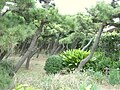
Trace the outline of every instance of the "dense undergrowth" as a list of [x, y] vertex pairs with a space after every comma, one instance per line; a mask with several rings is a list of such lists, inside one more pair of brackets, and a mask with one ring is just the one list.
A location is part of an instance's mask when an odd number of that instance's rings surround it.
[[13, 63], [7, 60], [4, 61], [4, 60], [0, 62], [0, 90], [8, 90], [8, 89], [13, 82], [12, 75], [13, 77], [14, 71], [14, 65], [12, 64]]
[[[92, 69], [91, 68], [87, 69], [83, 72], [73, 71], [66, 74], [61, 74], [61, 72], [59, 72], [56, 74], [50, 74], [48, 75], [44, 72], [43, 67], [44, 67], [43, 63], [39, 64], [38, 65], [38, 61], [34, 61], [33, 59], [32, 64], [32, 70], [26, 70], [22, 68], [21, 69], [16, 75], [15, 77], [16, 79], [16, 85], [14, 89], [15, 90], [88, 90], [86, 89], [90, 88], [90, 90], [101, 90], [100, 87], [100, 85], [104, 85], [104, 84], [109, 86], [111, 85], [115, 86], [120, 84], [120, 71], [116, 69], [110, 69], [109, 74], [106, 76], [103, 72], [99, 71], [95, 71]], [[8, 77], [5, 76], [0, 79], [4, 81], [5, 82], [7, 82], [9, 79], [12, 83], [11, 79], [12, 80], [8, 74], [9, 71], [4, 71], [7, 72]], [[10, 86], [10, 83], [7, 83], [8, 86], [5, 86], [5, 84], [3, 83], [6, 88]], [[5, 88], [1, 90], [8, 90]], [[3, 62], [3, 64], [0, 64], [5, 67]], [[115, 90], [117, 90], [116, 88]]]
[[[79, 49], [75, 49], [67, 50], [57, 55], [49, 55], [44, 66], [44, 63], [43, 66], [46, 72], [42, 75], [39, 75], [40, 71], [36, 71], [34, 75], [29, 78], [31, 78], [33, 79], [27, 82], [26, 83], [24, 76], [26, 77], [27, 78], [31, 74], [35, 72], [33, 70], [30, 74], [28, 71], [27, 73], [22, 71], [20, 72], [23, 72], [19, 75], [21, 76], [18, 80], [17, 80], [16, 85], [14, 90], [87, 90], [87, 88], [92, 88], [89, 90], [96, 90], [100, 87], [96, 87], [100, 84], [104, 84], [105, 81], [108, 85], [119, 85], [120, 83], [120, 56], [119, 58], [120, 53], [119, 48], [113, 49], [118, 46], [116, 46], [116, 42], [119, 42], [119, 40], [114, 43], [112, 43], [114, 47], [110, 49], [106, 47], [102, 46], [102, 48], [101, 49], [101, 45], [105, 44], [105, 45], [110, 43], [108, 39], [107, 40], [103, 37], [104, 39], [100, 44], [99, 48], [96, 51], [91, 59], [84, 65], [83, 70], [84, 68], [83, 72], [77, 72], [76, 69], [78, 66], [81, 60], [85, 58], [89, 53], [89, 51], [83, 51]], [[14, 67], [13, 62], [11, 62], [8, 60], [4, 60], [0, 62], [0, 90], [7, 90], [10, 86], [13, 81], [11, 77], [14, 73]], [[116, 38], [119, 36], [115, 36], [115, 34], [113, 38], [111, 35], [110, 34], [110, 38], [114, 39], [114, 37]], [[22, 78], [22, 82], [21, 80], [19, 81], [20, 78]], [[25, 74], [29, 73], [26, 76]], [[113, 54], [111, 57], [111, 53]], [[36, 79], [36, 75], [38, 75], [37, 77]], [[108, 34], [107, 39], [109, 36]], [[116, 57], [116, 58], [113, 57], [117, 56]], [[36, 67], [35, 65], [34, 69]], [[39, 70], [41, 69], [40, 67]], [[35, 77], [34, 79], [32, 78]], [[35, 88], [40, 88], [38, 89]], [[21, 74], [23, 74], [23, 76], [22, 75]]]
[[[70, 71], [74, 71], [78, 66], [81, 60], [85, 58], [89, 53], [89, 52], [78, 50], [80, 49], [76, 49], [72, 50], [69, 50], [65, 51], [61, 54], [58, 56], [59, 55], [55, 55], [48, 57], [48, 58], [46, 62], [45, 67], [46, 73], [54, 73], [60, 72], [60, 70], [64, 69], [68, 69]], [[107, 67], [108, 71], [112, 69], [116, 69], [120, 70], [120, 60], [113, 60], [112, 58], [108, 57], [107, 58], [103, 52], [95, 52], [95, 53], [91, 60], [89, 60], [83, 68], [84, 68], [84, 70], [92, 69], [94, 71], [100, 71], [104, 73], [105, 73]], [[57, 62], [58, 61], [60, 62]], [[49, 62], [51, 63], [48, 63]], [[50, 70], [47, 70], [48, 69]], [[54, 71], [55, 69], [55, 72]], [[56, 71], [57, 70], [59, 71]]]
[[[106, 89], [101, 89], [100, 85], [104, 85], [104, 84], [110, 87], [111, 87], [110, 84], [114, 85], [118, 85], [120, 82], [118, 84], [118, 78], [115, 77], [119, 77], [120, 79], [120, 74], [118, 75], [116, 71], [111, 71], [113, 72], [109, 74], [108, 78], [103, 74], [101, 73], [103, 72], [95, 72], [91, 70], [87, 70], [86, 72], [80, 72], [82, 73], [75, 71], [75, 72], [64, 75], [61, 75], [60, 73], [48, 75], [42, 75], [39, 73], [34, 72], [30, 73], [27, 71], [21, 72], [21, 74], [17, 75], [18, 81], [18, 85], [15, 87], [17, 88], [21, 86], [21, 88], [19, 89], [14, 89], [17, 90], [25, 90], [29, 88], [31, 90], [108, 90]], [[113, 76], [113, 74], [116, 74], [116, 76]], [[117, 87], [113, 87], [115, 88], [119, 88], [119, 86]], [[22, 88], [27, 88], [25, 89]], [[116, 90], [118, 89], [113, 89]], [[37, 88], [39, 89], [36, 89]]]
[[[109, 33], [110, 32], [103, 34], [103, 35], [100, 42], [99, 46], [91, 59], [84, 65], [83, 69], [85, 70], [92, 69], [94, 71], [100, 71], [104, 73], [106, 70], [107, 67], [108, 71], [112, 69], [116, 69], [120, 70], [120, 46], [119, 48], [120, 37], [119, 33], [115, 32]], [[55, 56], [55, 55], [48, 57], [48, 58], [45, 65], [45, 69], [48, 74], [47, 68], [53, 67], [49, 70], [49, 72], [54, 73], [53, 70], [54, 68], [54, 70], [58, 68], [59, 68], [58, 72], [64, 68], [70, 69], [66, 71], [74, 71], [77, 67], [78, 69], [78, 66], [81, 60], [82, 60], [88, 56], [89, 55], [89, 51], [83, 51], [79, 49], [70, 49], [72, 50], [68, 50], [64, 51], [58, 55]], [[60, 68], [54, 65], [55, 62], [56, 64], [57, 58], [58, 60], [57, 65], [61, 66], [62, 67], [63, 65], [63, 68]], [[54, 59], [56, 56], [56, 61]], [[48, 63], [48, 61], [50, 62], [52, 63]], [[57, 71], [56, 72], [57, 74]]]

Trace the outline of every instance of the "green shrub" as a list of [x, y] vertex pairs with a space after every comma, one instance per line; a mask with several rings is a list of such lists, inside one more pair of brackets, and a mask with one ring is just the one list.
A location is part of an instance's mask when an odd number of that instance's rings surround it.
[[102, 52], [105, 52], [105, 56], [109, 57], [114, 60], [119, 60], [120, 58], [120, 54], [119, 56], [120, 52], [119, 53], [120, 49], [120, 45], [119, 47], [120, 41], [120, 33], [114, 32], [111, 33], [107, 32], [109, 33], [104, 33], [101, 38], [100, 45], [99, 46], [101, 47], [99, 47]]
[[98, 71], [94, 73], [93, 78], [93, 79], [99, 83], [102, 83], [103, 79], [104, 80], [102, 72]]
[[120, 84], [120, 70], [116, 70], [118, 69], [114, 70], [113, 70], [109, 72], [108, 81], [111, 85]]
[[0, 90], [7, 90], [9, 87], [12, 81], [11, 77], [9, 75], [3, 67], [0, 67]]
[[64, 62], [63, 63], [64, 67], [66, 67], [70, 69], [71, 70], [73, 70], [78, 67], [79, 64], [81, 60], [88, 56], [89, 52], [83, 51], [78, 49], [74, 49], [72, 50], [68, 50], [61, 53], [60, 55], [63, 59]]
[[7, 61], [6, 59], [5, 61], [1, 61], [0, 64], [0, 90], [8, 90], [8, 89], [12, 82], [12, 77], [11, 79], [10, 75], [13, 74], [13, 67], [14, 67], [12, 63]]
[[117, 60], [113, 60], [109, 57], [106, 57], [104, 53], [100, 52], [95, 52], [95, 53], [90, 61], [91, 62], [87, 64], [88, 66], [87, 67], [91, 68], [95, 71], [102, 71], [107, 67], [110, 69], [115, 69], [120, 68], [120, 60], [116, 61]]
[[3, 67], [4, 67], [4, 68], [9, 75], [13, 75], [14, 73], [14, 66], [12, 61], [8, 60], [3, 60], [0, 62], [0, 66]]
[[94, 71], [90, 69], [91, 70], [87, 69], [89, 70], [86, 70], [87, 75], [90, 76], [91, 76], [92, 80], [94, 80], [96, 82], [101, 84], [103, 80], [104, 82], [105, 78], [104, 74], [100, 71]]
[[61, 57], [57, 55], [53, 55], [49, 57], [48, 58], [45, 64], [44, 68], [47, 74], [53, 74], [57, 73], [61, 70], [63, 69], [63, 61]]

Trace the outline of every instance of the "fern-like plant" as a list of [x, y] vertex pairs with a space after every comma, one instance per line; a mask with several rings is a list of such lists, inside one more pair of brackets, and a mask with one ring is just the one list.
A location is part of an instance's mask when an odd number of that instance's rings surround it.
[[74, 49], [72, 50], [68, 50], [61, 53], [60, 55], [63, 59], [63, 63], [64, 67], [66, 67], [70, 69], [71, 70], [73, 70], [78, 67], [79, 64], [81, 60], [88, 56], [89, 52], [83, 51], [78, 49]]

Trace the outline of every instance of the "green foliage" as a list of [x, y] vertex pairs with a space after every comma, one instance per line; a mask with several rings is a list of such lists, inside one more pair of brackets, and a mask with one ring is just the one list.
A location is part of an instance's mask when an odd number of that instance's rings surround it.
[[9, 87], [12, 81], [11, 77], [9, 75], [3, 67], [0, 67], [0, 90], [7, 90]]
[[35, 1], [33, 0], [24, 0], [20, 1], [22, 0], [17, 0], [16, 2], [18, 7], [23, 10], [34, 7], [35, 3]]
[[80, 90], [99, 90], [96, 85], [97, 84], [88, 84], [84, 82], [80, 85]]
[[68, 50], [61, 53], [60, 55], [63, 59], [64, 62], [63, 63], [64, 66], [70, 68], [68, 69], [73, 70], [78, 67], [79, 64], [81, 60], [88, 56], [89, 52], [83, 51], [78, 49], [74, 49], [72, 50]]
[[17, 42], [23, 41], [28, 37], [32, 36], [32, 35], [35, 31], [34, 32], [35, 27], [31, 25], [28, 26], [24, 25], [19, 25], [8, 29], [2, 32], [4, 32], [4, 35], [0, 37], [0, 40], [1, 44], [0, 42], [1, 49], [9, 50], [9, 49], [13, 47], [13, 49], [15, 45], [19, 43]]
[[114, 8], [109, 4], [107, 4], [104, 2], [98, 2], [95, 7], [91, 8], [89, 11], [89, 12], [93, 17], [94, 21], [96, 21], [101, 22], [99, 21], [104, 22], [110, 22], [110, 20], [114, 12]]
[[61, 57], [57, 55], [52, 55], [51, 57], [50, 55], [46, 61], [44, 68], [47, 74], [53, 74], [57, 73], [61, 70], [63, 69], [63, 61]]
[[108, 81], [111, 85], [120, 84], [120, 70], [118, 69], [119, 70], [115, 69], [117, 70], [111, 70], [109, 73], [108, 77]]
[[102, 80], [103, 82], [105, 79], [105, 78], [104, 74], [100, 71], [95, 71], [91, 69], [87, 69], [89, 70], [86, 70], [87, 75], [91, 76], [91, 77], [93, 80], [94, 81], [98, 83], [102, 84]]
[[[25, 21], [24, 17], [11, 12], [11, 11], [7, 13], [3, 16], [5, 17], [2, 17], [2, 20], [6, 27], [11, 28], [18, 25], [19, 24], [24, 24], [25, 22]], [[12, 22], [11, 23], [11, 21], [12, 21]]]
[[68, 37], [65, 37], [59, 40], [59, 42], [63, 44], [64, 42], [64, 44], [68, 44], [72, 43], [72, 42], [76, 37], [76, 33], [72, 33], [72, 34], [66, 36]]
[[17, 84], [13, 90], [42, 90], [40, 89], [36, 89], [33, 87], [26, 84], [25, 86], [25, 84], [23, 85], [24, 84], [20, 85]]
[[8, 89], [12, 82], [12, 77], [11, 79], [10, 75], [13, 75], [13, 64], [11, 62], [3, 61], [1, 62], [0, 63], [0, 90], [7, 90]]
[[87, 64], [89, 68], [91, 68], [96, 71], [102, 71], [107, 67], [110, 69], [115, 69], [120, 68], [119, 64], [120, 66], [120, 60], [117, 61], [105, 56], [105, 54], [101, 52], [95, 52], [95, 53], [90, 61], [90, 65], [89, 63]]
[[4, 69], [7, 73], [12, 75], [14, 72], [14, 66], [12, 61], [4, 60], [3, 59], [0, 63], [0, 67], [3, 67]]
[[120, 56], [120, 45], [119, 47], [120, 39], [120, 33], [115, 32], [109, 33], [110, 32], [103, 34], [102, 39], [101, 37], [100, 47], [99, 47], [101, 51], [105, 52], [105, 54], [108, 58], [109, 57], [114, 60], [119, 60]]
[[78, 13], [76, 16], [76, 22], [75, 20], [76, 24], [76, 31], [80, 33], [83, 32], [85, 33], [83, 34], [88, 33], [94, 30], [95, 28], [95, 26], [92, 20], [92, 17], [88, 16], [90, 15], [81, 14], [83, 13]]
[[0, 11], [4, 6], [5, 2], [9, 2], [11, 0], [0, 0]]
[[98, 71], [93, 74], [93, 79], [96, 81], [100, 83], [102, 83], [103, 79], [103, 75], [102, 72]]

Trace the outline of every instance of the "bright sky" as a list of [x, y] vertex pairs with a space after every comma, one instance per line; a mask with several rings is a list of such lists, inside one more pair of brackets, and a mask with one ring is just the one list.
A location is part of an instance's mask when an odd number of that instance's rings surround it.
[[[95, 5], [97, 2], [98, 1], [104, 1], [102, 0], [54, 0], [56, 6], [61, 14], [75, 14], [79, 12], [85, 12], [85, 8], [88, 8]], [[113, 0], [103, 0], [108, 3], [112, 1]], [[36, 6], [41, 7], [39, 3], [39, 1]]]
[[[58, 8], [60, 13], [63, 14], [75, 14], [81, 11], [83, 12], [86, 10], [84, 9], [95, 5], [97, 1], [103, 1], [101, 0], [54, 0], [57, 7]], [[106, 2], [108, 2], [106, 3], [113, 1], [111, 0], [104, 0]]]

